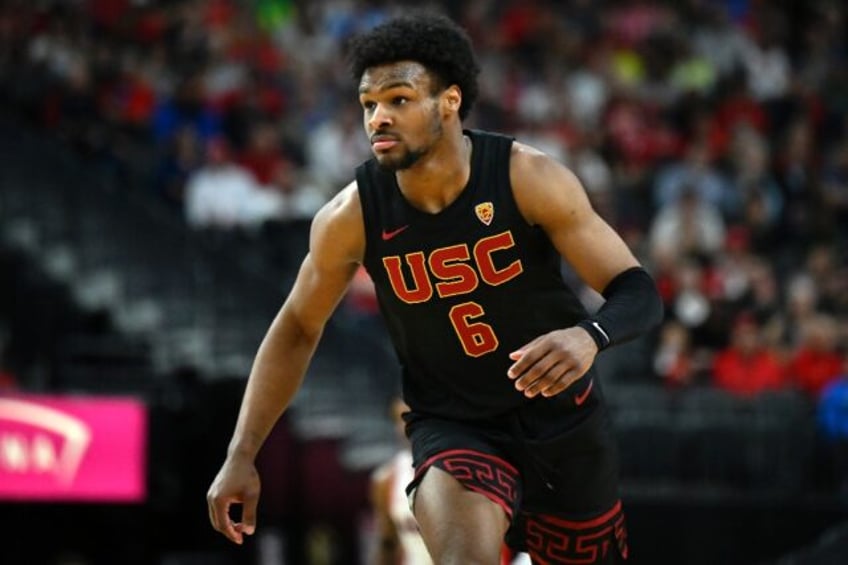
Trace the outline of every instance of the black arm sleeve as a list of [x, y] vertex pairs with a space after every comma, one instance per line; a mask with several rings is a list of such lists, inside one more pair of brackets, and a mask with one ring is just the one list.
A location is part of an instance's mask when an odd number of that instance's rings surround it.
[[652, 277], [641, 267], [634, 267], [619, 274], [609, 283], [602, 293], [606, 301], [595, 315], [578, 323], [577, 326], [584, 328], [597, 343], [599, 350], [637, 337], [649, 331], [661, 322], [663, 315], [662, 302]]

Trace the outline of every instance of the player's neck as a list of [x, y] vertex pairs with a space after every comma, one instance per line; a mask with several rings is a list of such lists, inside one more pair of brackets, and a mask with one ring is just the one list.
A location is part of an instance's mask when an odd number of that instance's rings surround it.
[[472, 143], [463, 133], [460, 127], [454, 132], [445, 135], [440, 142], [426, 155], [421, 158], [414, 166], [396, 173], [397, 181], [402, 193], [412, 206], [428, 213], [438, 213], [452, 203], [464, 189], [470, 177]]

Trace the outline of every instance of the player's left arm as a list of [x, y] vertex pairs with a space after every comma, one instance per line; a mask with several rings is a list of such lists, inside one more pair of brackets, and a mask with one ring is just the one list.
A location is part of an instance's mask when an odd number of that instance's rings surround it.
[[662, 305], [653, 280], [641, 266], [621, 237], [594, 210], [582, 185], [573, 173], [552, 158], [527, 146], [516, 143], [513, 148], [510, 169], [510, 177], [516, 201], [527, 222], [543, 229], [559, 252], [584, 282], [604, 296], [606, 302], [596, 314], [573, 327], [560, 329], [538, 337], [509, 355], [515, 362], [509, 370], [509, 376], [515, 380], [516, 388], [528, 396], [552, 396], [563, 391], [586, 372], [601, 349], [633, 338], [650, 330], [662, 318]]

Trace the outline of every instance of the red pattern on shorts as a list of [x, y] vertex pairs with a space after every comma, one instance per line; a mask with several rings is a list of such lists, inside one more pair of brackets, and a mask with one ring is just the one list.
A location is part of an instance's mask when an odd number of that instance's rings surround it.
[[425, 471], [431, 466], [435, 466], [447, 472], [469, 490], [480, 493], [500, 505], [511, 519], [514, 513], [515, 504], [518, 498], [520, 483], [517, 469], [501, 458], [488, 454], [471, 450], [458, 449], [442, 452], [430, 458], [418, 469], [414, 482], [418, 482]]
[[619, 500], [612, 509], [593, 519], [582, 521], [568, 520], [551, 515], [526, 513], [525, 535], [528, 552], [531, 556], [534, 564], [544, 565], [553, 564], [588, 565], [601, 562], [609, 557], [609, 551], [617, 551], [625, 560], [628, 556], [627, 535], [624, 515]]

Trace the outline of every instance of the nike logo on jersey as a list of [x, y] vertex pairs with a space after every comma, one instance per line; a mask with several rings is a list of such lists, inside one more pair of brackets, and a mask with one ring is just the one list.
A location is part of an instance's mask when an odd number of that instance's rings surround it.
[[587, 387], [583, 393], [574, 395], [574, 402], [577, 406], [581, 406], [585, 402], [592, 390], [594, 384], [594, 380], [592, 379]]
[[409, 225], [405, 225], [390, 231], [383, 229], [382, 234], [382, 241], [388, 241], [398, 235], [409, 227]]

